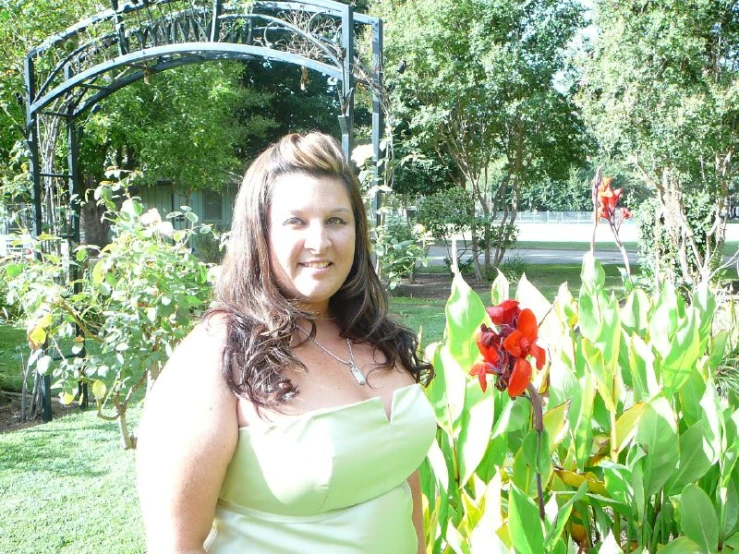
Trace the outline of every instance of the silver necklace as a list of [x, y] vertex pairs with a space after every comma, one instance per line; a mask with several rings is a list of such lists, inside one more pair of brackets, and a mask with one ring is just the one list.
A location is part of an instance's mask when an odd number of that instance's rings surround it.
[[323, 351], [342, 364], [348, 366], [351, 373], [359, 385], [365, 385], [367, 382], [365, 377], [357, 366], [354, 357], [350, 339], [346, 339], [350, 360], [345, 360], [339, 357], [318, 342], [317, 340], [301, 327], [297, 326], [311, 341]]

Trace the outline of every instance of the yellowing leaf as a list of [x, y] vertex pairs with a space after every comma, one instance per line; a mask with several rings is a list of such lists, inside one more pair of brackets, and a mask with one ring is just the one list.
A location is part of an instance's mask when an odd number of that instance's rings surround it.
[[42, 347], [46, 339], [46, 333], [43, 327], [36, 327], [28, 333], [28, 340], [30, 348], [34, 350], [38, 349]]
[[67, 392], [62, 391], [59, 395], [60, 402], [65, 405], [70, 405], [74, 400], [74, 395], [68, 392]]
[[101, 400], [105, 397], [107, 389], [106, 385], [100, 380], [95, 380], [92, 385], [92, 392], [95, 397], [96, 398]]

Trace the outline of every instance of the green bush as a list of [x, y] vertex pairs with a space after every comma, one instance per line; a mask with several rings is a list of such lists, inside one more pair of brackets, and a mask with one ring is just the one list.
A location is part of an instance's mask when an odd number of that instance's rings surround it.
[[380, 278], [386, 283], [387, 289], [394, 290], [403, 278], [412, 278], [416, 267], [420, 262], [424, 267], [427, 263], [426, 256], [429, 239], [422, 228], [412, 227], [404, 220], [395, 218], [388, 218], [387, 222], [373, 229], [375, 253], [378, 257]]
[[[212, 234], [209, 226], [197, 226], [197, 216], [188, 208], [171, 216], [184, 215], [194, 228], [177, 231], [154, 210], [146, 211], [139, 199], [130, 196], [120, 184], [105, 183], [96, 190], [96, 198], [107, 207], [113, 235], [111, 243], [101, 250], [88, 245], [78, 247], [67, 264], [59, 253], [60, 239], [50, 236], [39, 236], [36, 245], [37, 257], [8, 264], [4, 268], [12, 301], [22, 312], [16, 323], [25, 326], [32, 349], [28, 362], [42, 374], [49, 374], [64, 403], [73, 402], [79, 382], [89, 383], [97, 402], [98, 414], [105, 419], [118, 420], [124, 447], [133, 445], [127, 431], [126, 410], [135, 392], [154, 381], [177, 343], [187, 334], [208, 305], [212, 289], [208, 281], [210, 266], [193, 255], [189, 246], [192, 236]], [[70, 283], [69, 268], [76, 265], [82, 277]]]
[[[685, 249], [688, 266], [688, 274], [683, 272], [679, 259], [679, 253], [667, 233], [663, 217], [657, 217], [659, 206], [658, 201], [653, 198], [642, 203], [636, 211], [639, 231], [639, 252], [641, 263], [641, 272], [645, 284], [667, 281], [671, 282], [681, 289], [689, 291], [695, 282], [699, 281], [699, 265], [689, 245]], [[715, 213], [715, 205], [708, 193], [697, 193], [685, 196], [684, 203], [688, 224], [694, 234], [699, 253], [706, 256], [708, 235], [711, 230]], [[712, 269], [717, 269], [721, 261], [721, 252], [713, 249], [714, 257], [710, 264]]]

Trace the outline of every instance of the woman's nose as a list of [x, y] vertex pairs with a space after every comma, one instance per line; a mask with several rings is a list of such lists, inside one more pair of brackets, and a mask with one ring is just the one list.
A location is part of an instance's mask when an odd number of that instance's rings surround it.
[[322, 223], [311, 223], [306, 230], [306, 234], [304, 242], [305, 247], [308, 249], [319, 252], [328, 247], [330, 242], [326, 228]]

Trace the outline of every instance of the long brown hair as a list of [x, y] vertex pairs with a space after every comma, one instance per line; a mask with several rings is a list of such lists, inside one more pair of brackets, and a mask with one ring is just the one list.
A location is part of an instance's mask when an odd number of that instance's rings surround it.
[[273, 407], [294, 397], [298, 391], [281, 371], [285, 367], [304, 366], [293, 354], [290, 345], [298, 317], [312, 321], [313, 314], [303, 311], [293, 299], [285, 297], [279, 289], [271, 268], [268, 235], [268, 217], [274, 181], [282, 175], [296, 173], [319, 177], [338, 178], [346, 187], [354, 214], [356, 237], [355, 253], [352, 267], [343, 285], [329, 301], [329, 308], [340, 328], [341, 336], [360, 343], [365, 341], [384, 354], [386, 367], [393, 368], [399, 359], [417, 381], [425, 381], [434, 375], [431, 365], [420, 360], [417, 353], [418, 342], [414, 333], [388, 318], [388, 299], [372, 265], [367, 217], [360, 192], [359, 183], [335, 138], [321, 133], [312, 133], [305, 135], [289, 134], [263, 152], [248, 169], [236, 199], [232, 228], [217, 290], [218, 306], [208, 314], [220, 313], [226, 317], [227, 337], [223, 353], [223, 372], [232, 392], [249, 400], [257, 407]]

